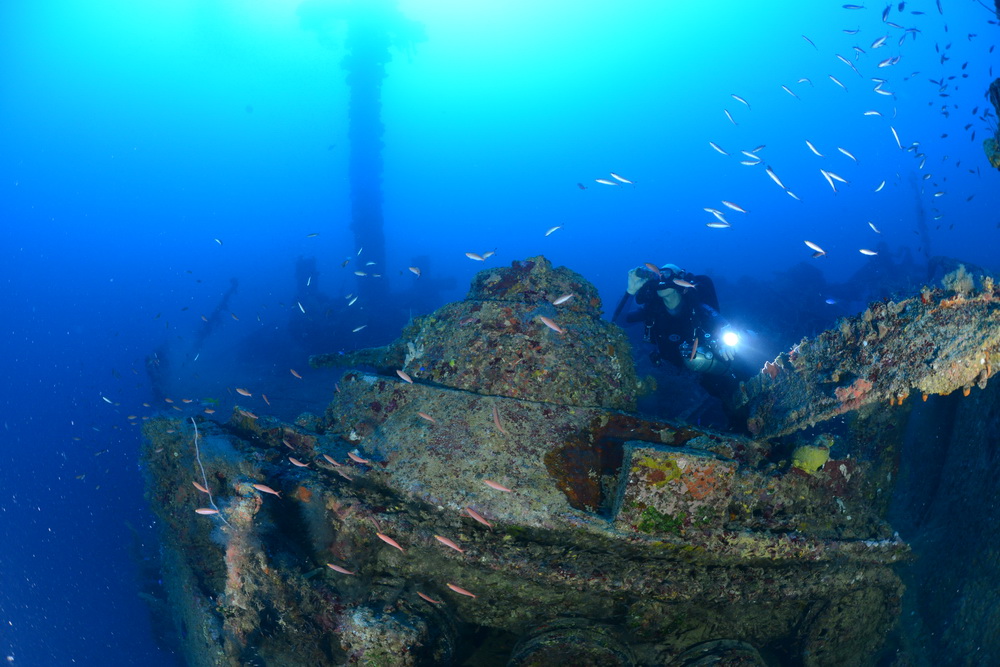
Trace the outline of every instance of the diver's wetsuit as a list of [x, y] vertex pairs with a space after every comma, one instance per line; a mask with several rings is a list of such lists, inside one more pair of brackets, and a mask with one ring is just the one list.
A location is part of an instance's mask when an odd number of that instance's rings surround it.
[[[628, 322], [644, 321], [646, 328], [643, 339], [657, 346], [652, 361], [666, 360], [679, 367], [684, 364], [679, 347], [685, 342], [692, 344], [696, 335], [699, 339], [699, 346], [711, 344], [716, 333], [727, 323], [718, 312], [718, 304], [713, 284], [709, 276], [689, 276], [688, 279], [696, 284], [698, 288], [680, 290], [681, 301], [674, 313], [669, 312], [662, 299], [657, 295], [655, 283], [649, 282], [635, 294], [636, 303], [642, 307], [640, 311], [630, 314], [627, 318]], [[705, 333], [713, 337], [706, 340]]]

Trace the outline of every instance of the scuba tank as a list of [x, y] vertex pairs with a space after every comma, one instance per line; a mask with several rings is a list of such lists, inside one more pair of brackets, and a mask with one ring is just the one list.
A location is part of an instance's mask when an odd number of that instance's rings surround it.
[[692, 340], [685, 340], [678, 347], [684, 366], [691, 371], [716, 375], [728, 372], [731, 363], [715, 353], [708, 343], [712, 336], [706, 332], [702, 332]]

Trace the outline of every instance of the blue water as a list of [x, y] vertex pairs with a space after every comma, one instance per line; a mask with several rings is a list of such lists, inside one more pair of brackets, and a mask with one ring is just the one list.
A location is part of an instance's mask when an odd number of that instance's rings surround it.
[[[645, 262], [671, 262], [720, 281], [722, 309], [747, 297], [738, 289], [743, 275], [764, 280], [807, 261], [834, 285], [908, 248], [916, 258], [943, 254], [996, 271], [1000, 223], [1000, 174], [988, 166], [981, 145], [997, 122], [983, 93], [999, 71], [996, 17], [972, 0], [910, 1], [882, 22], [882, 3], [851, 11], [838, 2], [773, 2], [400, 1], [397, 8], [427, 33], [408, 57], [397, 51], [383, 84], [385, 267], [366, 267], [350, 232], [348, 87], [344, 82], [342, 37], [303, 26], [299, 3], [274, 0], [10, 0], [0, 5], [0, 421], [0, 654], [15, 665], [178, 664], [169, 650], [158, 648], [143, 600], [155, 582], [140, 566], [156, 549], [154, 522], [143, 501], [137, 423], [165, 405], [146, 371], [153, 354], [173, 354], [174, 364], [160, 382], [203, 407], [216, 398], [224, 415], [237, 385], [272, 394], [273, 412], [285, 418], [328, 401], [335, 374], [307, 373], [307, 355], [387, 342], [399, 331], [373, 328], [331, 341], [296, 329], [296, 259], [314, 257], [316, 285], [339, 304], [377, 270], [414, 316], [461, 296], [480, 264], [464, 255], [496, 250], [490, 264], [542, 254], [595, 282], [610, 312], [623, 291], [627, 269]], [[337, 314], [351, 331], [388, 305], [362, 302]], [[239, 286], [200, 347], [193, 342], [234, 277]], [[732, 228], [711, 230], [706, 207], [723, 210]], [[760, 166], [740, 166], [741, 153], [762, 145]], [[849, 180], [832, 191], [820, 168]], [[796, 201], [766, 175], [766, 164], [801, 201]], [[814, 261], [804, 239], [819, 244], [828, 254]], [[611, 171], [635, 183], [603, 186]], [[884, 78], [892, 96], [877, 94], [872, 77]], [[750, 213], [728, 210], [720, 200], [735, 202]], [[423, 261], [421, 285], [410, 270]], [[308, 376], [297, 386], [289, 367]], [[928, 235], [917, 225], [922, 207]], [[816, 293], [817, 307], [832, 296]]]

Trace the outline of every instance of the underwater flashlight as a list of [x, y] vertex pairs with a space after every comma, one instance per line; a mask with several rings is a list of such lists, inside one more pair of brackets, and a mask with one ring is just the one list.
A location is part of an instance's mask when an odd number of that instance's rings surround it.
[[731, 346], [736, 346], [740, 342], [740, 338], [736, 332], [730, 331], [725, 331], [722, 336], [722, 340], [726, 345]]

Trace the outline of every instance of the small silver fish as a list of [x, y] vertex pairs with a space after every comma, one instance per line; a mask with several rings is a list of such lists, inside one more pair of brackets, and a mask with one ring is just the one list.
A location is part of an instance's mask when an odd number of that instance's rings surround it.
[[752, 110], [748, 102], [743, 98], [737, 95], [731, 93], [731, 97], [747, 106], [748, 110]]
[[710, 146], [718, 152], [723, 155], [729, 156], [728, 155], [730, 154], [727, 152], [712, 141], [709, 141]]
[[769, 176], [777, 185], [783, 189], [787, 189], [780, 180], [770, 166], [767, 166], [765, 170]]
[[840, 147], [836, 147], [838, 148], [836, 149], [857, 163], [858, 161], [856, 157], [845, 149], [844, 149]]
[[804, 242], [806, 246], [818, 253], [826, 254], [825, 252], [821, 247], [814, 243], [810, 241], [806, 240]]
[[821, 173], [827, 181], [832, 189], [833, 189], [836, 194], [837, 191], [836, 186], [830, 176], [829, 172], [822, 169], [820, 169]]
[[704, 209], [709, 212], [720, 222], [724, 223], [728, 225], [728, 221], [723, 216], [722, 212], [715, 209]]

